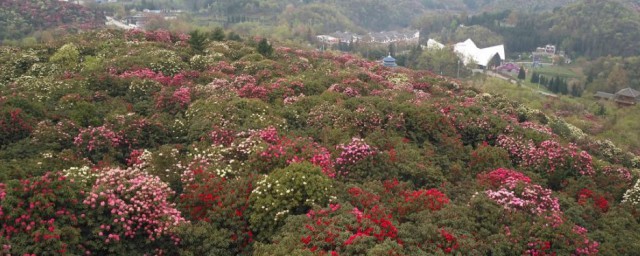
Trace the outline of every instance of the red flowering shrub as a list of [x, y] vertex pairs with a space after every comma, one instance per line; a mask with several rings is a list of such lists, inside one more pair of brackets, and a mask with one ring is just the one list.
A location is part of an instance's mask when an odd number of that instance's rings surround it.
[[507, 167], [511, 166], [508, 152], [501, 148], [497, 147], [490, 146], [485, 142], [471, 152], [471, 158], [468, 164], [474, 174], [477, 173], [487, 171], [496, 168]]
[[331, 178], [335, 177], [334, 165], [329, 150], [308, 138], [297, 137], [292, 139], [287, 137], [282, 137], [277, 134], [277, 129], [270, 127], [263, 130], [259, 134], [261, 139], [268, 144], [266, 149], [259, 153], [259, 160], [255, 163], [259, 170], [267, 172], [276, 168], [281, 168], [293, 163], [297, 163], [307, 161], [322, 168], [322, 172], [326, 175]]
[[191, 102], [191, 88], [189, 87], [172, 88], [164, 87], [159, 93], [155, 95], [155, 107], [160, 110], [166, 111], [170, 113], [176, 113], [184, 110], [188, 108]]
[[253, 240], [253, 234], [250, 229], [248, 220], [249, 197], [254, 187], [255, 177], [251, 175], [247, 177], [230, 180], [207, 171], [193, 170], [194, 179], [184, 186], [184, 191], [180, 196], [180, 205], [190, 219], [194, 221], [204, 221], [210, 223], [216, 228], [230, 231], [231, 236], [227, 238], [230, 244], [229, 249], [235, 253], [242, 253]]
[[452, 234], [444, 229], [441, 229], [440, 232], [441, 237], [441, 241], [437, 244], [437, 247], [441, 249], [444, 253], [448, 254], [456, 252], [459, 248], [458, 239]]
[[449, 198], [443, 193], [436, 189], [431, 189], [427, 190], [421, 189], [422, 190], [410, 191], [405, 191], [402, 193], [404, 198], [404, 205], [398, 207], [398, 212], [412, 213], [421, 211], [427, 209], [431, 211], [436, 211], [442, 209], [445, 205], [449, 203]]
[[530, 183], [531, 179], [525, 175], [517, 171], [501, 168], [497, 169], [487, 173], [482, 174], [478, 174], [477, 178], [478, 182], [482, 185], [488, 185], [494, 188], [500, 187], [500, 186], [509, 182], [516, 182]]
[[[383, 210], [387, 212], [396, 219], [400, 221], [404, 220], [405, 216], [427, 210], [432, 211], [436, 211], [440, 210], [451, 201], [444, 193], [436, 189], [427, 189], [412, 190], [407, 183], [401, 183], [397, 180], [387, 180], [382, 183], [383, 189], [379, 188], [374, 192], [357, 187], [352, 187], [348, 189], [350, 203], [360, 209], [369, 210], [375, 208], [379, 211]], [[374, 182], [371, 186], [376, 187]]]
[[0, 112], [0, 145], [6, 145], [24, 138], [28, 137], [31, 133], [33, 129], [32, 124], [30, 120], [21, 109], [17, 108], [16, 109], [4, 110]]
[[43, 176], [26, 179], [9, 181], [5, 184], [0, 183], [0, 241], [3, 245], [3, 254], [22, 255], [33, 253], [50, 254], [81, 254], [85, 251], [80, 243], [83, 239], [81, 235], [80, 223], [84, 214], [84, 207], [81, 203], [83, 195], [79, 185], [69, 181], [59, 173], [47, 173]]
[[375, 207], [369, 210], [361, 211], [357, 208], [350, 209], [350, 211], [339, 204], [332, 204], [327, 208], [312, 210], [308, 212], [306, 220], [302, 223], [305, 228], [301, 230], [302, 234], [294, 234], [295, 237], [299, 237], [297, 246], [318, 255], [327, 255], [328, 252], [332, 255], [344, 254], [348, 255], [361, 254], [366, 254], [367, 250], [373, 248], [377, 244], [381, 244], [386, 241], [392, 241], [397, 244], [403, 244], [397, 239], [398, 231], [390, 215], [379, 208]]
[[604, 196], [595, 194], [590, 190], [586, 188], [582, 188], [578, 193], [577, 196], [577, 200], [578, 204], [583, 205], [587, 204], [588, 201], [591, 200], [594, 207], [598, 209], [603, 212], [607, 212], [609, 209], [609, 203]]
[[265, 87], [254, 84], [247, 84], [240, 88], [237, 92], [240, 97], [249, 98], [254, 98], [264, 100], [266, 101], [268, 98], [269, 90]]

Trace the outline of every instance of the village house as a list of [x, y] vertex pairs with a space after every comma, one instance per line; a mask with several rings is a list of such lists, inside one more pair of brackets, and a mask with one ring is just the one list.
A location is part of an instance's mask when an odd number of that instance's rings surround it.
[[549, 45], [547, 45], [543, 47], [537, 47], [535, 53], [541, 54], [554, 55], [556, 54], [556, 47], [557, 46], [548, 44]]
[[640, 101], [640, 92], [631, 88], [627, 87], [618, 91], [614, 94], [599, 91], [593, 96], [597, 99], [613, 100], [617, 103], [621, 105], [627, 105], [625, 106], [634, 105]]

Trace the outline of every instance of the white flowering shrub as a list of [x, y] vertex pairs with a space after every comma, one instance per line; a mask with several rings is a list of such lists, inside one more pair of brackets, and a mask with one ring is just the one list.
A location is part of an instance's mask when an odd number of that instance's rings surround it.
[[640, 179], [638, 179], [635, 184], [634, 186], [627, 190], [623, 196], [622, 204], [623, 203], [630, 204], [635, 206], [639, 204], [640, 202]]
[[62, 171], [63, 175], [67, 178], [74, 182], [84, 185], [87, 187], [91, 187], [99, 175], [98, 171], [94, 170], [87, 166], [83, 166], [81, 167], [71, 167]]
[[257, 233], [258, 237], [263, 239], [271, 237], [276, 229], [284, 224], [284, 220], [290, 215], [304, 214], [314, 206], [324, 206], [328, 204], [333, 190], [331, 185], [331, 181], [327, 176], [323, 174], [321, 168], [305, 162], [306, 163], [295, 163], [285, 168], [276, 170], [258, 182], [250, 197], [250, 205], [251, 209], [250, 222], [252, 229]]

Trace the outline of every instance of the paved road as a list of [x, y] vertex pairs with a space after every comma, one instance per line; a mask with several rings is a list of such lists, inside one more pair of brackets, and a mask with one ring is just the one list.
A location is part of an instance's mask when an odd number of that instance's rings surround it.
[[138, 27], [135, 25], [129, 25], [121, 22], [117, 20], [112, 17], [107, 16], [106, 18], [107, 20], [106, 25], [113, 25], [119, 28], [127, 30], [133, 29], [137, 29]]

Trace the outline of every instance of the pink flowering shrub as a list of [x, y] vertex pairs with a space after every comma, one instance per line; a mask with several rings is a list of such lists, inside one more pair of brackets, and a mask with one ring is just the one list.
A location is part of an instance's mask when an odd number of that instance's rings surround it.
[[190, 37], [186, 34], [182, 33], [176, 33], [174, 34], [166, 30], [145, 31], [136, 29], [131, 30], [127, 30], [125, 33], [125, 40], [132, 41], [147, 41], [163, 43], [175, 43], [181, 45], [187, 45]]
[[235, 139], [236, 134], [234, 131], [220, 127], [215, 126], [211, 131], [210, 131], [207, 138], [210, 141], [215, 145], [223, 146], [228, 148]]
[[9, 181], [5, 184], [0, 183], [0, 241], [3, 245], [3, 254], [14, 255], [24, 255], [35, 252], [52, 255], [73, 254], [82, 254], [86, 251], [82, 244], [83, 238], [80, 233], [84, 214], [84, 207], [81, 202], [83, 195], [79, 185], [68, 180], [60, 173], [47, 173], [43, 176], [26, 179]]
[[267, 100], [268, 98], [269, 90], [265, 87], [254, 84], [247, 84], [238, 90], [237, 89], [238, 96], [246, 98], [254, 98], [263, 100]]
[[155, 97], [155, 107], [160, 110], [166, 111], [170, 113], [176, 113], [184, 110], [188, 108], [191, 102], [192, 94], [190, 87], [170, 88], [164, 87]]
[[522, 211], [537, 215], [548, 212], [555, 213], [560, 212], [560, 208], [558, 199], [552, 196], [552, 191], [544, 188], [538, 185], [532, 184], [530, 178], [518, 172], [505, 169], [498, 169], [483, 175], [478, 175], [478, 183], [491, 185], [493, 187], [484, 192], [487, 196], [508, 211]]
[[95, 127], [81, 128], [79, 134], [74, 139], [74, 145], [78, 148], [82, 155], [89, 157], [92, 161], [97, 162], [101, 160], [106, 156], [115, 155], [118, 151], [119, 147], [128, 145], [128, 143], [121, 133], [113, 130], [110, 125], [102, 125], [104, 126]]
[[[535, 184], [531, 184], [530, 178], [518, 172], [504, 169], [498, 169], [486, 174], [478, 175], [479, 183], [489, 185], [493, 187], [483, 192], [489, 199], [501, 206], [507, 212], [505, 232], [510, 241], [517, 243], [524, 243], [524, 253], [528, 255], [553, 255], [557, 252], [561, 255], [568, 252], [573, 255], [594, 255], [598, 250], [598, 243], [589, 239], [586, 235], [586, 229], [571, 227], [578, 227], [568, 220], [560, 209], [559, 200], [552, 195], [552, 191]], [[593, 198], [593, 193], [589, 190], [584, 189], [579, 192], [578, 203], [583, 205], [587, 198]], [[521, 222], [523, 218], [531, 220], [531, 224], [527, 226], [516, 225], [510, 221]], [[604, 203], [594, 202], [596, 207], [609, 207]]]
[[173, 92], [172, 98], [171, 100], [183, 108], [189, 105], [191, 101], [191, 91], [189, 87], [180, 87]]
[[500, 135], [497, 140], [497, 145], [506, 149], [510, 154], [513, 160], [521, 166], [535, 170], [545, 170], [542, 175], [553, 176], [557, 173], [556, 178], [564, 179], [562, 176], [571, 176], [575, 177], [579, 175], [588, 176], [595, 174], [591, 156], [585, 151], [580, 151], [575, 144], [570, 144], [567, 148], [552, 140], [546, 140], [537, 145], [530, 140], [524, 143], [522, 139], [511, 137], [504, 135]]
[[130, 71], [126, 71], [117, 77], [124, 78], [133, 78], [148, 79], [153, 80], [167, 86], [180, 86], [186, 83], [185, 79], [188, 77], [184, 73], [180, 73], [172, 76], [166, 76], [161, 72], [156, 72], [147, 68], [135, 70]]
[[354, 165], [368, 157], [376, 155], [379, 151], [366, 143], [363, 139], [357, 138], [352, 138], [351, 142], [347, 144], [341, 144], [335, 147], [340, 152], [338, 157], [335, 160], [335, 166], [339, 176], [345, 176], [349, 174], [349, 168]]
[[[178, 244], [180, 239], [173, 234], [172, 228], [186, 221], [170, 200], [174, 193], [167, 185], [158, 178], [136, 169], [126, 169], [112, 168], [104, 170], [97, 179], [91, 190], [83, 202], [90, 209], [88, 216], [96, 226], [91, 232], [97, 250], [108, 249], [109, 251], [116, 250], [126, 250], [121, 242], [126, 241], [129, 246], [134, 245], [149, 248], [161, 248], [166, 247], [170, 244]], [[137, 243], [132, 243], [131, 240], [137, 240]]]

